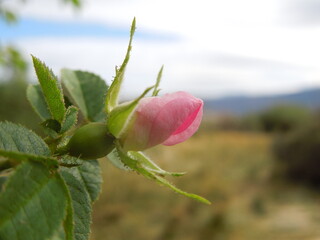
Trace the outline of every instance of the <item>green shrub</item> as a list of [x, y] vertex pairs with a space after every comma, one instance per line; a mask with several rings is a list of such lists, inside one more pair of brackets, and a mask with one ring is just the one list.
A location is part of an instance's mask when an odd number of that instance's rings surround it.
[[280, 135], [275, 139], [274, 148], [273, 148], [276, 158], [279, 162], [279, 166], [281, 166], [282, 172], [287, 177], [291, 180], [300, 182], [304, 182], [320, 187], [320, 123], [319, 119], [316, 119], [313, 124], [310, 124], [304, 127], [305, 128], [298, 129], [287, 134]]
[[311, 121], [312, 115], [310, 110], [301, 106], [295, 105], [278, 105], [267, 110], [260, 115], [261, 125], [264, 131], [271, 132], [275, 131], [286, 132], [302, 126]]
[[240, 121], [240, 127], [242, 130], [249, 131], [261, 131], [264, 129], [261, 117], [261, 114], [255, 113], [253, 114], [249, 114], [242, 117]]
[[244, 130], [262, 131], [269, 132], [287, 132], [305, 125], [311, 121], [312, 117], [312, 112], [308, 109], [304, 107], [297, 105], [277, 105], [270, 108], [260, 112], [256, 113], [249, 114], [243, 117], [242, 116], [240, 127]]

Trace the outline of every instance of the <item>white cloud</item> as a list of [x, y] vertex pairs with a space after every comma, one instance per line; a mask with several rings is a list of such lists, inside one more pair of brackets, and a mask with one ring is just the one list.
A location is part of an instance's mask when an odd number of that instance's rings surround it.
[[[152, 85], [161, 65], [165, 63], [165, 69], [162, 87], [166, 92], [180, 90], [186, 90], [198, 95], [207, 96], [217, 96], [234, 93], [248, 93], [253, 94], [287, 92], [307, 87], [320, 86], [320, 49], [318, 45], [320, 41], [319, 26], [315, 25], [303, 28], [285, 25], [283, 20], [286, 16], [283, 9], [289, 1], [270, 0], [266, 1], [246, 0], [227, 0], [223, 1], [211, 0], [152, 0], [87, 0], [82, 10], [76, 12], [70, 7], [63, 6], [59, 1], [32, 0], [22, 8], [15, 0], [4, 2], [17, 9], [22, 16], [60, 21], [94, 22], [128, 29], [133, 16], [137, 16], [138, 32], [150, 31], [177, 34], [181, 37], [179, 41], [149, 41], [142, 39], [135, 39], [131, 61], [128, 68], [124, 94], [136, 95], [146, 87]], [[37, 55], [56, 71], [63, 67], [80, 68], [96, 72], [110, 82], [114, 73], [114, 66], [121, 63], [126, 49], [127, 39], [98, 38], [90, 37], [77, 39], [57, 38], [20, 39], [18, 43], [26, 52]]]
[[[187, 43], [175, 42], [163, 44], [145, 41], [137, 39], [134, 43], [131, 59], [128, 66], [123, 93], [124, 98], [136, 96], [148, 86], [153, 85], [158, 71], [162, 64], [165, 63], [165, 69], [161, 86], [164, 92], [170, 92], [184, 90], [199, 96], [212, 97], [235, 93], [244, 93], [253, 94], [282, 92], [284, 88], [288, 91], [294, 91], [304, 86], [306, 87], [320, 85], [316, 77], [320, 75], [319, 71], [291, 65], [285, 66], [276, 62], [265, 62], [254, 59], [250, 60], [242, 60], [233, 55], [224, 60], [220, 53], [213, 52], [209, 58], [207, 52], [195, 52]], [[47, 39], [42, 38], [25, 40], [18, 42], [19, 46], [27, 52], [24, 53], [31, 53], [43, 60], [57, 73], [64, 67], [91, 71], [100, 75], [110, 83], [114, 73], [114, 67], [122, 62], [125, 52], [127, 41], [109, 38], [101, 39], [90, 38], [74, 39], [63, 38]], [[201, 61], [205, 58], [209, 61]]]

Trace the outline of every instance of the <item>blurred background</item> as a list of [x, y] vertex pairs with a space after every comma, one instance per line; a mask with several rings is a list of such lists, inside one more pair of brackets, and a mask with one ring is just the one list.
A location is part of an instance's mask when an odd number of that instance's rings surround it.
[[188, 171], [185, 177], [170, 180], [184, 190], [202, 195], [213, 202], [210, 207], [178, 195], [147, 180], [136, 174], [124, 172], [115, 168], [105, 159], [101, 159], [104, 181], [102, 194], [94, 207], [92, 239], [168, 240], [173, 239], [195, 240], [212, 239], [248, 240], [253, 239], [315, 240], [320, 238], [320, 26], [320, 0], [270, 0], [266, 1], [238, 0], [217, 1], [213, 0], [129, 0], [0, 0], [0, 121], [7, 120], [23, 124], [41, 134], [40, 121], [31, 110], [25, 96], [25, 87], [36, 80], [31, 63], [30, 53], [44, 61], [58, 75], [61, 68], [81, 69], [97, 73], [109, 83], [113, 80], [115, 66], [121, 64], [126, 50], [131, 22], [135, 15], [137, 19], [137, 28], [130, 60], [122, 93], [122, 100], [135, 97], [154, 82], [161, 65], [165, 65], [161, 87], [163, 93], [184, 90], [205, 100], [204, 120], [198, 132], [188, 141], [173, 147], [157, 147], [146, 151], [162, 168], [172, 171]]

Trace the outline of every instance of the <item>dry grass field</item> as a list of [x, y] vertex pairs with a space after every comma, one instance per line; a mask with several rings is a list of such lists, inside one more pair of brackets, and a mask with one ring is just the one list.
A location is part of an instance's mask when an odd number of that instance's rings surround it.
[[235, 240], [315, 240], [320, 239], [320, 195], [304, 188], [276, 180], [273, 173], [274, 162], [270, 149], [271, 137], [262, 133], [234, 132], [207, 132], [202, 131], [182, 144], [172, 147], [157, 147], [147, 152], [160, 166], [167, 170], [174, 171], [188, 171], [184, 177], [169, 179], [184, 190], [201, 195], [212, 201], [212, 205], [208, 206], [176, 194], [134, 173], [126, 172], [117, 169], [104, 159], [100, 161], [102, 166], [104, 179], [103, 190], [99, 200], [95, 203], [94, 210], [92, 240], [213, 240], [222, 240], [226, 239]]

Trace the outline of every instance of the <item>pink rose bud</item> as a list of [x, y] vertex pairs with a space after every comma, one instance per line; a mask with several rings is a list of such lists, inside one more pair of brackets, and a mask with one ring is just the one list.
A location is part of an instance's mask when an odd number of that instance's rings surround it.
[[133, 114], [128, 126], [128, 127], [120, 139], [124, 149], [128, 151], [139, 151], [161, 144], [169, 146], [183, 142], [193, 135], [197, 130], [201, 121], [203, 113], [203, 101], [185, 92], [175, 92], [177, 93], [167, 94], [161, 97], [149, 97], [141, 99]]

